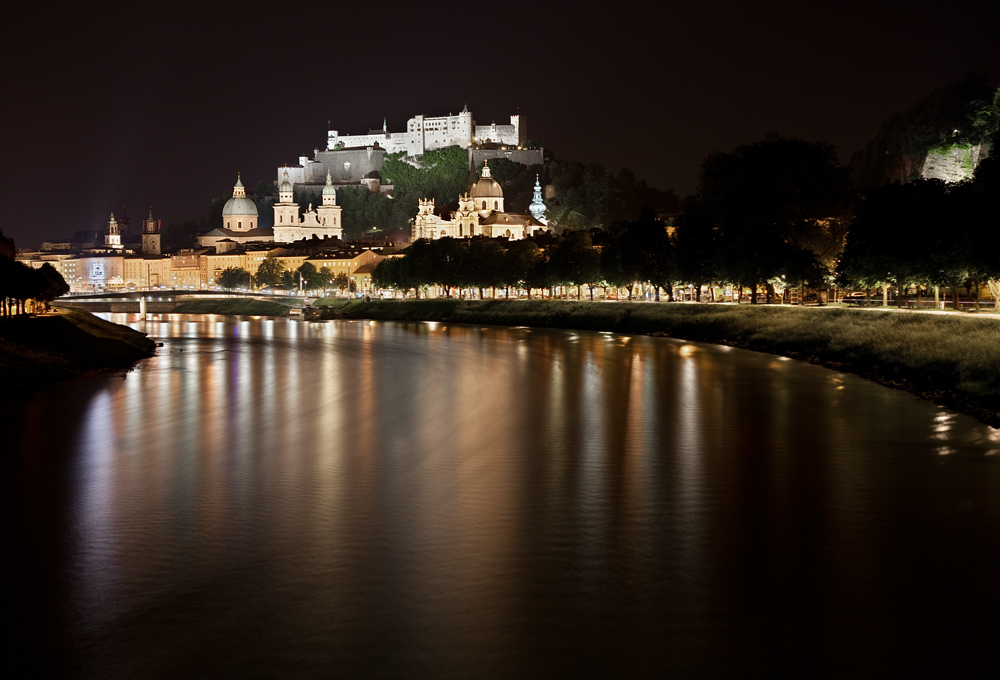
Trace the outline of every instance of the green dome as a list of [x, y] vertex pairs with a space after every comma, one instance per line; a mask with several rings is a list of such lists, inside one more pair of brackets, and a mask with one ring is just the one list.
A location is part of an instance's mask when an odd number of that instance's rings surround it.
[[234, 197], [227, 201], [223, 209], [223, 216], [258, 216], [257, 208], [253, 201], [245, 197]]

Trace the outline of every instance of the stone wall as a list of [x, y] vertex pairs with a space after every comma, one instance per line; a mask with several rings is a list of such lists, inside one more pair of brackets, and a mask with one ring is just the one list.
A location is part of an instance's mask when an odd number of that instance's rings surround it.
[[493, 160], [497, 158], [502, 158], [528, 166], [538, 164], [544, 163], [544, 153], [543, 149], [528, 150], [470, 150], [470, 162], [473, 167], [478, 167], [480, 163], [486, 160]]
[[988, 155], [988, 147], [984, 144], [965, 146], [957, 145], [942, 153], [928, 153], [921, 168], [920, 176], [925, 179], [939, 179], [947, 183], [956, 183], [971, 178], [980, 161]]

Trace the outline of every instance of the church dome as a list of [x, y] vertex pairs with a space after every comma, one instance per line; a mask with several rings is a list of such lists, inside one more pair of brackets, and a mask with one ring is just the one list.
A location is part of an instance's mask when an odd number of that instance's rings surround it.
[[503, 198], [504, 196], [502, 189], [499, 183], [492, 178], [488, 164], [484, 164], [483, 173], [479, 180], [470, 187], [470, 194], [472, 198]]
[[336, 189], [333, 185], [331, 175], [328, 168], [328, 172], [326, 180], [326, 184], [322, 191], [322, 196], [336, 196]]
[[242, 216], [256, 216], [258, 213], [257, 208], [253, 201], [244, 197], [234, 197], [227, 201], [223, 209], [223, 216], [235, 215]]
[[247, 198], [244, 186], [238, 176], [237, 184], [234, 187], [233, 197], [226, 202], [222, 212], [223, 216], [257, 216], [258, 213], [257, 208], [253, 201]]

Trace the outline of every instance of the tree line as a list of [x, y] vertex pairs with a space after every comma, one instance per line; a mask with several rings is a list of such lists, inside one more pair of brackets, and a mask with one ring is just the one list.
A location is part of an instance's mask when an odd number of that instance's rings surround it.
[[69, 288], [62, 276], [51, 264], [46, 263], [37, 269], [15, 260], [16, 251], [13, 240], [6, 236], [0, 230], [0, 317], [9, 317], [25, 314], [28, 309], [26, 304], [29, 300], [33, 300], [48, 309], [52, 300], [69, 292]]
[[318, 268], [310, 262], [305, 262], [296, 270], [291, 270], [285, 261], [271, 253], [264, 258], [254, 275], [241, 267], [230, 267], [223, 270], [216, 282], [219, 287], [230, 290], [241, 288], [280, 288], [286, 290], [328, 290], [354, 291], [356, 285], [345, 272], [334, 273], [327, 267]]
[[500, 292], [504, 297], [523, 290], [530, 299], [536, 291], [552, 296], [556, 287], [577, 288], [577, 297], [583, 296], [582, 287], [586, 285], [593, 299], [594, 289], [613, 287], [627, 289], [631, 300], [637, 282], [647, 282], [653, 286], [658, 297], [662, 288], [672, 300], [672, 268], [675, 260], [674, 245], [654, 211], [645, 209], [636, 221], [618, 225], [619, 229], [599, 247], [595, 247], [588, 231], [568, 232], [562, 236], [547, 234], [524, 240], [505, 242], [480, 238], [460, 240], [449, 237], [432, 240], [422, 239], [415, 241], [403, 256], [384, 259], [377, 264], [371, 277], [375, 286], [413, 293], [419, 297], [421, 289], [440, 285], [450, 297], [454, 290], [477, 290], [481, 299], [490, 288], [494, 297]]
[[947, 288], [957, 303], [960, 286], [978, 293], [1000, 278], [1000, 249], [996, 245], [997, 226], [1000, 222], [1000, 159], [983, 160], [971, 181], [949, 187], [936, 179], [888, 185], [857, 194], [852, 186], [848, 168], [839, 165], [832, 146], [771, 135], [759, 142], [739, 147], [732, 152], [711, 154], [703, 163], [696, 192], [684, 202], [684, 210], [670, 230], [648, 207], [633, 221], [618, 221], [606, 230], [576, 230], [510, 243], [485, 240], [458, 241], [450, 238], [415, 242], [403, 257], [382, 260], [372, 275], [377, 286], [407, 291], [441, 285], [449, 296], [454, 289], [499, 289], [507, 296], [512, 288], [528, 292], [564, 287], [623, 288], [632, 296], [636, 284], [649, 286], [658, 300], [662, 289], [671, 300], [676, 286], [691, 285], [698, 300], [702, 289], [731, 285], [739, 291], [748, 289], [751, 301], [788, 295], [789, 289], [823, 289], [835, 285], [865, 290], [894, 288], [900, 294], [913, 288], [919, 297], [933, 287]]

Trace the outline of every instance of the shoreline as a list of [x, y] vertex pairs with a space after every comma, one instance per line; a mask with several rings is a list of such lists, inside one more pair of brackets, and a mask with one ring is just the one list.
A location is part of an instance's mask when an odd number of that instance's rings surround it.
[[506, 326], [529, 326], [570, 330], [611, 332], [705, 342], [778, 355], [851, 374], [891, 388], [898, 389], [971, 416], [992, 427], [1000, 429], [1000, 324], [995, 319], [957, 315], [912, 315], [886, 311], [768, 306], [658, 303], [624, 303], [600, 304], [570, 301], [434, 300], [345, 301], [325, 317], [404, 321], [431, 321]]
[[7, 387], [28, 387], [87, 375], [130, 370], [140, 360], [155, 355], [156, 343], [141, 332], [99, 318], [85, 311], [69, 308], [54, 308], [54, 312], [0, 321], [0, 377]]

